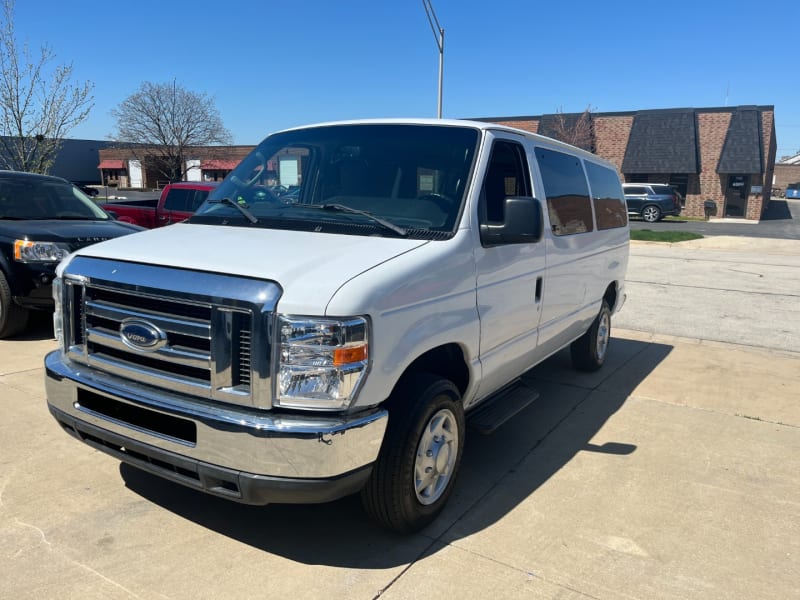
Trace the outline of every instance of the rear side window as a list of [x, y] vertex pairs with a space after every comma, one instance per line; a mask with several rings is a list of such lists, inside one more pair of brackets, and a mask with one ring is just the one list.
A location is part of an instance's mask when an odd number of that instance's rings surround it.
[[580, 159], [569, 154], [536, 147], [535, 155], [542, 176], [553, 235], [561, 236], [589, 232], [593, 230], [593, 217], [588, 187]]
[[626, 205], [617, 173], [611, 169], [586, 160], [585, 164], [591, 190], [598, 230], [604, 230], [613, 228], [624, 227], [627, 223], [627, 210]]
[[671, 195], [675, 192], [673, 190], [670, 186], [664, 185], [653, 185], [652, 187], [654, 194], [665, 195]]
[[182, 188], [171, 188], [168, 194], [163, 207], [167, 210], [186, 212], [194, 212], [205, 200], [209, 194], [209, 190], [198, 190]]
[[625, 194], [634, 195], [643, 195], [648, 194], [648, 190], [646, 188], [638, 186], [636, 187], [627, 186], [623, 189]]

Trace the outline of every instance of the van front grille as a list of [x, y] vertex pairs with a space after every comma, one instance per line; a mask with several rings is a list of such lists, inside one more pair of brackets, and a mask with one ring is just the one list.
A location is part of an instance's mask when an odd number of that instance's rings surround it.
[[[224, 297], [146, 286], [135, 277], [123, 282], [104, 281], [98, 278], [72, 278], [65, 274], [64, 317], [70, 321], [65, 330], [69, 357], [105, 372], [143, 384], [207, 399], [268, 408], [269, 374], [269, 333], [264, 308], [251, 305], [236, 297]], [[230, 291], [250, 290], [248, 285], [231, 286], [233, 277], [202, 274], [206, 277], [225, 279], [218, 287]], [[131, 275], [143, 270], [160, 274], [156, 280], [170, 281], [168, 269], [140, 265]], [[132, 324], [146, 333], [142, 339], [125, 334]], [[253, 339], [265, 340], [254, 357]], [[258, 399], [254, 393], [253, 380], [258, 381]], [[261, 286], [278, 287], [268, 282], [259, 282]], [[263, 299], [265, 295], [262, 288], [257, 298]]]

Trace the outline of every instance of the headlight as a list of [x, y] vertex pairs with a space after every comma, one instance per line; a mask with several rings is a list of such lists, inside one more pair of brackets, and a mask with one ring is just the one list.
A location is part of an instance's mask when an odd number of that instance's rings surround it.
[[351, 404], [366, 373], [369, 360], [368, 343], [368, 321], [361, 317], [338, 319], [280, 316], [278, 320], [279, 342], [279, 360], [276, 405], [286, 408], [321, 410], [342, 410]]
[[53, 317], [54, 335], [60, 346], [63, 346], [63, 324], [62, 301], [62, 279], [58, 277], [52, 281], [52, 294], [54, 302], [54, 312]]
[[21, 262], [59, 262], [69, 254], [69, 249], [66, 244], [53, 242], [41, 242], [25, 240], [15, 240], [14, 245], [14, 259]]

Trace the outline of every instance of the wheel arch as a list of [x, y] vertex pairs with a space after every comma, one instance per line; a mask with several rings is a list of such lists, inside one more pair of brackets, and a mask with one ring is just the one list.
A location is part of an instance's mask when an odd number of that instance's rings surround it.
[[618, 284], [615, 280], [607, 286], [603, 296], [603, 300], [607, 303], [612, 313], [616, 311], [617, 307], [618, 295]]
[[395, 386], [399, 385], [399, 382], [416, 373], [426, 373], [439, 376], [452, 382], [458, 390], [462, 398], [470, 383], [470, 373], [466, 357], [463, 348], [455, 343], [448, 343], [428, 350], [411, 362], [403, 372]]

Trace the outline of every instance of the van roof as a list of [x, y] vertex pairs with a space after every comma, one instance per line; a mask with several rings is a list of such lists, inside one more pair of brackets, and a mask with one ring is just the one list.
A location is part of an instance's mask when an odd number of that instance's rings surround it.
[[369, 124], [380, 125], [403, 124], [408, 125], [443, 126], [479, 129], [483, 131], [502, 131], [523, 136], [532, 140], [563, 147], [564, 149], [574, 153], [578, 153], [586, 157], [601, 163], [611, 164], [600, 156], [558, 140], [517, 128], [490, 122], [455, 119], [413, 118], [382, 118], [378, 119], [365, 119], [323, 122], [288, 128], [275, 133], [320, 127]]

